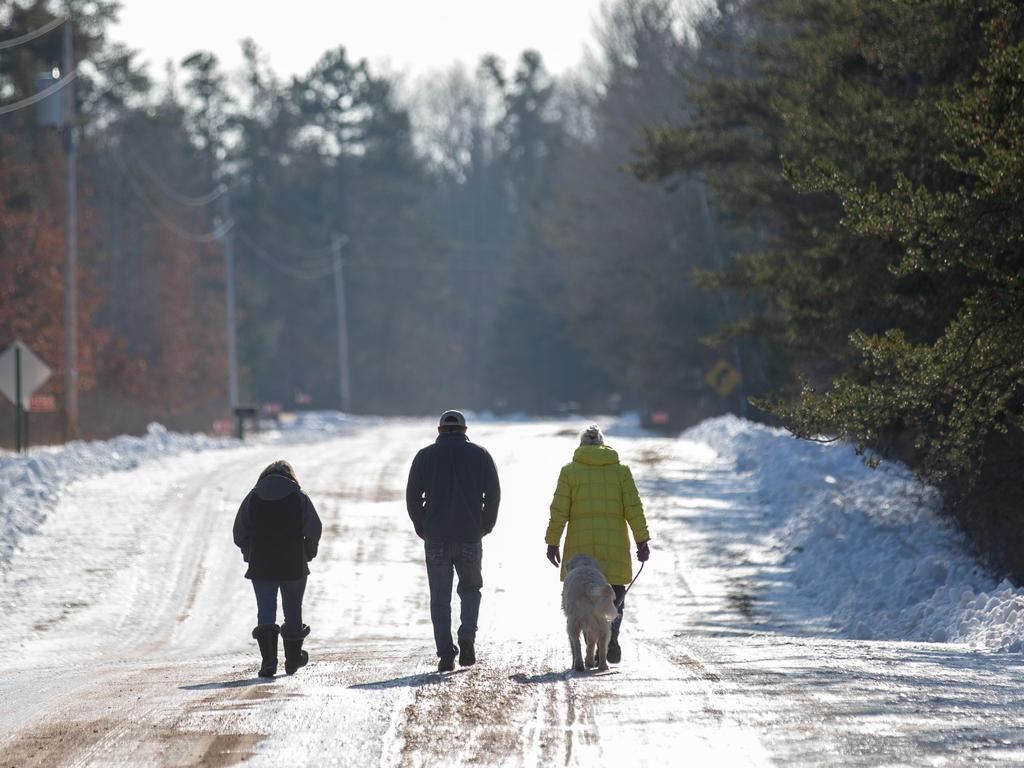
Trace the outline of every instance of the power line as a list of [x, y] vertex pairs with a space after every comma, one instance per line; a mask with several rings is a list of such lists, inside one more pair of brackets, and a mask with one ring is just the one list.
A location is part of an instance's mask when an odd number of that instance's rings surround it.
[[227, 185], [221, 184], [206, 194], [197, 196], [189, 196], [178, 192], [165, 181], [133, 151], [130, 154], [134, 163], [153, 184], [167, 197], [177, 204], [187, 207], [202, 207], [215, 201], [228, 191]]
[[375, 262], [346, 262], [346, 266], [356, 270], [410, 271], [427, 272], [448, 272], [454, 268], [460, 273], [511, 274], [514, 270], [510, 267], [499, 265], [492, 266], [460, 262], [442, 263], [432, 263], [407, 260], [403, 261]]
[[132, 180], [130, 184], [151, 214], [162, 224], [173, 233], [181, 238], [194, 243], [208, 243], [220, 241], [233, 227], [235, 223], [233, 219], [219, 225], [209, 232], [200, 234], [191, 232], [181, 227], [151, 202]]
[[[117, 150], [110, 153], [136, 194], [155, 217], [176, 235], [192, 242], [204, 243], [219, 240], [236, 226], [234, 217], [210, 233], [198, 234], [184, 229], [166, 215], [149, 195], [138, 184], [133, 174]], [[235, 230], [236, 237], [263, 262], [283, 273], [299, 280], [312, 280], [321, 279], [337, 271], [339, 266], [336, 261], [330, 264], [310, 265], [305, 269], [285, 263], [276, 258], [265, 248], [240, 231]], [[196, 207], [210, 203], [229, 191], [228, 187], [222, 184], [206, 195], [194, 198], [178, 193], [163, 180], [132, 152], [133, 160], [147, 178], [157, 186], [166, 196], [183, 205]], [[345, 262], [356, 270], [410, 271], [428, 272], [448, 270], [447, 265], [409, 261], [399, 262]], [[333, 253], [334, 243], [319, 247], [287, 246], [270, 243], [272, 249], [299, 256], [325, 256]], [[478, 272], [490, 274], [509, 272], [509, 267], [494, 265], [463, 264], [458, 267], [461, 272]]]
[[237, 235], [239, 240], [262, 261], [284, 273], [297, 279], [310, 280], [323, 278], [335, 271], [335, 267], [333, 263], [328, 267], [322, 267], [310, 270], [304, 270], [282, 262], [275, 258], [263, 248], [253, 241], [246, 235], [239, 232]]
[[[360, 271], [435, 272], [447, 272], [454, 266], [460, 273], [509, 274], [513, 271], [510, 267], [497, 265], [491, 266], [461, 263], [451, 264], [429, 263], [408, 260], [383, 262], [375, 262], [343, 260], [344, 268]], [[322, 279], [336, 270], [336, 265], [317, 267], [310, 269], [303, 269], [284, 263], [273, 257], [270, 253], [241, 232], [237, 232], [236, 236], [257, 258], [281, 272], [297, 279], [306, 280]]]
[[[285, 245], [272, 242], [267, 244], [274, 250], [285, 252], [300, 257], [307, 256], [311, 257], [324, 256], [330, 256], [333, 252], [333, 248], [332, 244], [327, 244], [323, 246], [298, 246], [289, 244]], [[266, 239], [265, 234], [262, 239]]]
[[181, 238], [194, 243], [208, 243], [220, 241], [224, 235], [231, 231], [235, 224], [233, 219], [217, 226], [214, 230], [207, 233], [197, 234], [184, 229], [180, 226], [153, 204], [136, 188], [138, 194], [145, 206], [156, 219], [174, 234]]
[[183, 239], [196, 243], [207, 243], [218, 241], [233, 228], [235, 223], [233, 219], [224, 222], [208, 233], [194, 233], [183, 228], [166, 215], [141, 187], [116, 151], [112, 151], [110, 155], [128, 181], [131, 189], [155, 218], [173, 233]]
[[249, 242], [250, 248], [256, 255], [261, 260], [279, 270], [297, 279], [306, 280], [312, 280], [321, 279], [331, 274], [335, 271], [334, 265], [326, 266], [317, 271], [306, 271], [292, 267], [289, 265], [281, 263], [259, 248], [252, 248]]
[[[155, 202], [137, 183], [133, 174], [115, 148], [110, 154], [128, 180], [130, 185], [152, 214], [164, 225], [178, 236], [193, 242], [208, 242], [219, 240], [235, 226], [234, 218], [209, 233], [196, 234], [182, 228], [165, 214]], [[224, 183], [205, 195], [196, 197], [187, 196], [179, 193], [166, 183], [132, 151], [132, 160], [143, 173], [162, 193], [173, 201], [188, 207], [198, 207], [212, 203], [230, 190]], [[238, 237], [263, 261], [293, 277], [300, 279], [319, 279], [334, 271], [334, 267], [312, 271], [302, 270], [280, 262], [246, 236], [238, 233]], [[328, 255], [331, 251], [331, 245], [313, 248], [292, 247], [279, 249], [311, 255]]]
[[0, 51], [15, 47], [31, 41], [51, 31], [66, 21], [66, 17], [58, 17], [43, 26], [18, 37], [3, 41], [0, 41]]
[[34, 95], [10, 104], [0, 106], [0, 115], [4, 115], [30, 106], [39, 102], [62, 89], [77, 77], [77, 70], [68, 73], [56, 82]]

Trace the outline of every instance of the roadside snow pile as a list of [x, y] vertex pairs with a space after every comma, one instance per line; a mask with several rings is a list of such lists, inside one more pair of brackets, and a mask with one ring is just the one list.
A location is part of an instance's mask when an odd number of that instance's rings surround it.
[[623, 413], [612, 420], [604, 431], [606, 437], [649, 437], [653, 432], [643, 427], [640, 413], [633, 411]]
[[[968, 554], [965, 538], [951, 523], [937, 514], [940, 502], [937, 491], [920, 483], [904, 466], [888, 462], [874, 470], [867, 468], [851, 446], [839, 443], [822, 445], [794, 439], [788, 433], [728, 415], [705, 422], [684, 434], [684, 438], [708, 444], [752, 483], [757, 511], [768, 516], [771, 557], [785, 576], [782, 586], [767, 587], [764, 596], [784, 604], [809, 603], [828, 616], [831, 625], [843, 635], [859, 639], [898, 639], [941, 642], [962, 642], [1017, 652], [1024, 650], [1024, 591], [1006, 581], [998, 582]], [[802, 600], [787, 600], [786, 588], [796, 589]]]
[[72, 482], [109, 472], [134, 468], [144, 461], [186, 451], [198, 451], [237, 445], [235, 441], [211, 438], [203, 435], [187, 435], [168, 432], [163, 425], [150, 424], [144, 437], [121, 436], [108, 441], [86, 442], [73, 442], [61, 447], [36, 449], [26, 455], [8, 455], [0, 458], [0, 571], [5, 570], [22, 536], [36, 531], [58, 501], [63, 490]]
[[247, 439], [252, 442], [289, 444], [302, 443], [334, 438], [348, 434], [358, 427], [372, 426], [383, 422], [382, 417], [358, 416], [336, 411], [299, 411], [282, 420], [279, 424], [264, 421], [260, 430], [247, 434]]
[[282, 432], [296, 433], [304, 437], [308, 433], [322, 434], [345, 431], [351, 428], [360, 419], [351, 415], [337, 411], [300, 411], [295, 413], [292, 419], [280, 428]]

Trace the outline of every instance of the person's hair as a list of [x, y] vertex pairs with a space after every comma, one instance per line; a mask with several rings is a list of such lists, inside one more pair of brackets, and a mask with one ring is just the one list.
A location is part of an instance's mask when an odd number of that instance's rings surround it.
[[297, 485], [299, 485], [297, 477], [293, 468], [290, 463], [284, 460], [277, 460], [268, 465], [261, 473], [259, 477], [260, 480], [269, 475], [274, 474], [283, 476], [289, 479]]
[[464, 425], [459, 425], [454, 424], [450, 425], [439, 425], [439, 432], [444, 434], [451, 433], [464, 433], [467, 431], [467, 427]]
[[580, 445], [604, 445], [604, 436], [600, 428], [597, 424], [591, 424], [580, 433]]

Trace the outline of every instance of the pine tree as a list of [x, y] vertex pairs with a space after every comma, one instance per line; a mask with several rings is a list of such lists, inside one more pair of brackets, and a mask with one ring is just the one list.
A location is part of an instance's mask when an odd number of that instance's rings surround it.
[[851, 339], [859, 358], [857, 366], [822, 394], [809, 389], [787, 414], [797, 434], [839, 433], [869, 446], [895, 434], [912, 434], [916, 460], [930, 477], [940, 479], [977, 470], [994, 433], [1021, 435], [1024, 364], [1024, 160], [1024, 12], [1017, 3], [991, 0], [979, 5], [983, 38], [977, 71], [960, 84], [955, 94], [937, 105], [941, 115], [937, 123], [948, 144], [946, 151], [920, 160], [929, 170], [923, 183], [901, 171], [890, 188], [868, 185], [836, 168], [821, 168], [808, 182], [821, 189], [832, 191], [843, 203], [845, 225], [857, 236], [885, 241], [901, 253], [889, 270], [899, 278], [936, 288], [923, 296], [937, 322], [892, 327], [879, 334], [860, 330]]

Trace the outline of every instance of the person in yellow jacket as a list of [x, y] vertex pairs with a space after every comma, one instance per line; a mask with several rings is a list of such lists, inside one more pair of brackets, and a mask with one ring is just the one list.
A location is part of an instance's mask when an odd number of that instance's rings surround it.
[[[561, 580], [565, 579], [568, 561], [576, 554], [589, 555], [597, 560], [602, 572], [615, 591], [618, 616], [613, 623], [607, 658], [612, 664], [621, 662], [621, 649], [618, 639], [624, 608], [626, 585], [633, 579], [627, 527], [632, 530], [638, 560], [644, 563], [649, 557], [649, 535], [642, 504], [629, 467], [620, 463], [617, 452], [604, 443], [604, 437], [598, 425], [592, 423], [580, 434], [580, 446], [575, 450], [572, 462], [562, 467], [550, 509], [550, 518], [546, 534], [547, 558], [555, 566], [561, 565]], [[568, 528], [563, 553], [559, 553], [559, 544], [566, 524]]]

